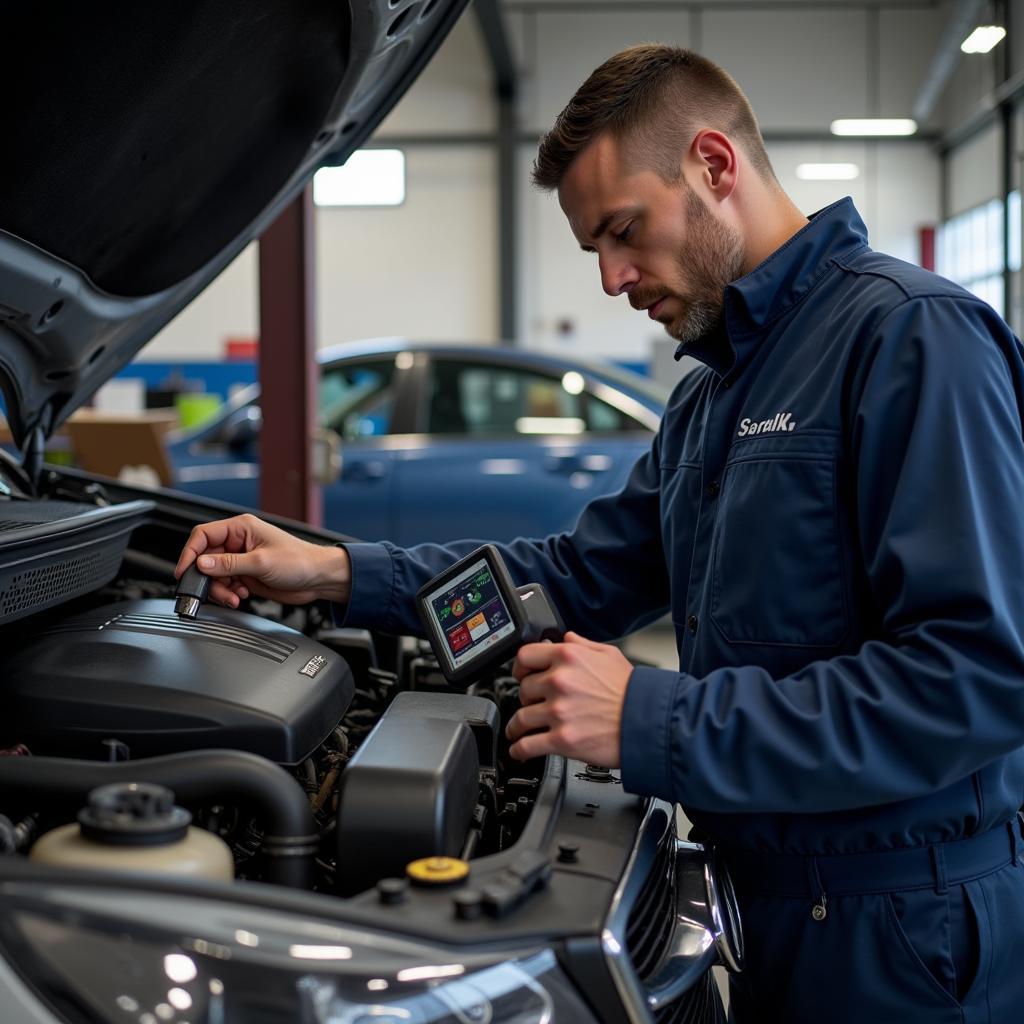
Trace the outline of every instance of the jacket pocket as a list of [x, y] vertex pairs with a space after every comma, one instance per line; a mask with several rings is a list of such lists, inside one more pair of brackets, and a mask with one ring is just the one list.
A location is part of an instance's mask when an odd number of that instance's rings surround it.
[[724, 475], [713, 544], [711, 618], [729, 642], [830, 648], [840, 645], [848, 629], [847, 593], [836, 501], [836, 461], [831, 455], [774, 455], [740, 459], [728, 466]]

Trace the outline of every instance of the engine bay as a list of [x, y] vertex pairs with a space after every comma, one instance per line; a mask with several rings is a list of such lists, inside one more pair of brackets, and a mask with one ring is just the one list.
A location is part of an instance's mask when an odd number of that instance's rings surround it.
[[[97, 786], [164, 786], [191, 815], [192, 825], [224, 841], [231, 853], [234, 877], [352, 896], [405, 873], [409, 863], [431, 858], [464, 862], [513, 847], [530, 815], [544, 766], [510, 763], [503, 728], [518, 706], [518, 685], [503, 666], [463, 693], [451, 692], [426, 641], [336, 627], [326, 606], [287, 607], [253, 598], [237, 611], [205, 603], [194, 620], [175, 615], [173, 561], [190, 525], [174, 510], [116, 500], [99, 485], [62, 482], [57, 498], [78, 522], [90, 519], [90, 501], [106, 534], [98, 539], [102, 578], [77, 576], [63, 594], [59, 562], [43, 599], [0, 627], [7, 662], [0, 700], [0, 853], [30, 856], [41, 836], [78, 820]], [[132, 532], [120, 529], [112, 552], [109, 523], [123, 521], [129, 510]], [[107, 866], [117, 870], [119, 840], [113, 840]], [[9, 545], [0, 560], [17, 561], [18, 545]]]
[[[153, 493], [72, 470], [44, 467], [34, 482], [6, 469], [0, 454], [0, 520], [36, 519], [28, 536], [20, 524], [0, 534], [0, 570], [25, 583], [0, 632], [0, 877], [10, 907], [39, 892], [61, 904], [62, 927], [80, 928], [80, 914], [67, 900], [126, 901], [132, 906], [193, 906], [206, 924], [172, 940], [195, 956], [246, 956], [261, 937], [238, 923], [254, 913], [299, 920], [332, 957], [340, 939], [382, 948], [399, 942], [410, 971], [458, 970], [542, 947], [605, 1021], [620, 1020], [621, 983], [639, 1007], [650, 983], [673, 1017], [718, 1004], [710, 967], [723, 928], [715, 922], [719, 899], [704, 849], [678, 841], [672, 806], [625, 792], [617, 771], [553, 756], [522, 763], [510, 758], [505, 728], [519, 707], [519, 685], [508, 662], [493, 664], [463, 692], [452, 689], [428, 640], [339, 627], [327, 602], [292, 607], [250, 596], [235, 610], [204, 602], [183, 616], [172, 569], [194, 526], [238, 511], [167, 491]], [[285, 521], [275, 523], [308, 541], [335, 544], [338, 536]], [[702, 936], [693, 957], [670, 955], [680, 934]], [[14, 923], [1, 936], [7, 958], [26, 944]], [[78, 992], [56, 978], [46, 991], [75, 1001]], [[116, 922], [113, 932], [136, 952], [140, 944]], [[389, 972], [374, 952], [374, 983]]]

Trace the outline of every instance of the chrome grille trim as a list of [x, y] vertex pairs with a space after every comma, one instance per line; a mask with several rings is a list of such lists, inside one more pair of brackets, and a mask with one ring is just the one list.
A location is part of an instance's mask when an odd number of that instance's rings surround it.
[[630, 1024], [649, 1024], [652, 1019], [645, 992], [638, 976], [629, 958], [626, 937], [629, 915], [653, 867], [658, 851], [671, 829], [673, 808], [662, 801], [653, 799], [649, 802], [621, 878], [616, 888], [601, 936], [602, 949], [614, 984], [620, 996]]
[[654, 1014], [655, 1024], [705, 1024], [709, 1021], [725, 1020], [724, 1009], [716, 982], [711, 972], [707, 972], [704, 977], [689, 993], [689, 998], [675, 1002]]
[[606, 961], [630, 1021], [663, 1024], [705, 1024], [725, 1021], [718, 990], [710, 971], [713, 966], [724, 965], [733, 972], [742, 968], [742, 936], [730, 879], [711, 852], [700, 845], [679, 840], [674, 833], [675, 808], [659, 800], [650, 801], [619, 884], [616, 889], [601, 938]]

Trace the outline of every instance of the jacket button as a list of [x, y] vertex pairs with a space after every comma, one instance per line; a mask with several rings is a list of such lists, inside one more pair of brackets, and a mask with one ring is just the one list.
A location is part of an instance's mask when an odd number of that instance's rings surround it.
[[688, 619], [687, 625], [691, 633], [694, 634], [697, 632], [699, 622], [697, 616], [691, 615]]
[[707, 487], [707, 492], [710, 497], [715, 497], [719, 493], [720, 487], [718, 480], [712, 480]]

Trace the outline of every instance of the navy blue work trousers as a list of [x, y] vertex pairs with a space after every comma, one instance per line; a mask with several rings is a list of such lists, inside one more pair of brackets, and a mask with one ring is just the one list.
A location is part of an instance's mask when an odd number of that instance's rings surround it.
[[[915, 864], [900, 864], [871, 854], [829, 858], [725, 857], [735, 881], [745, 935], [746, 969], [730, 979], [730, 1020], [740, 1024], [1020, 1024], [1024, 1021], [1024, 847], [1016, 823], [988, 835], [988, 843], [968, 840], [917, 851]], [[1006, 842], [1005, 854], [999, 855], [999, 831]]]

